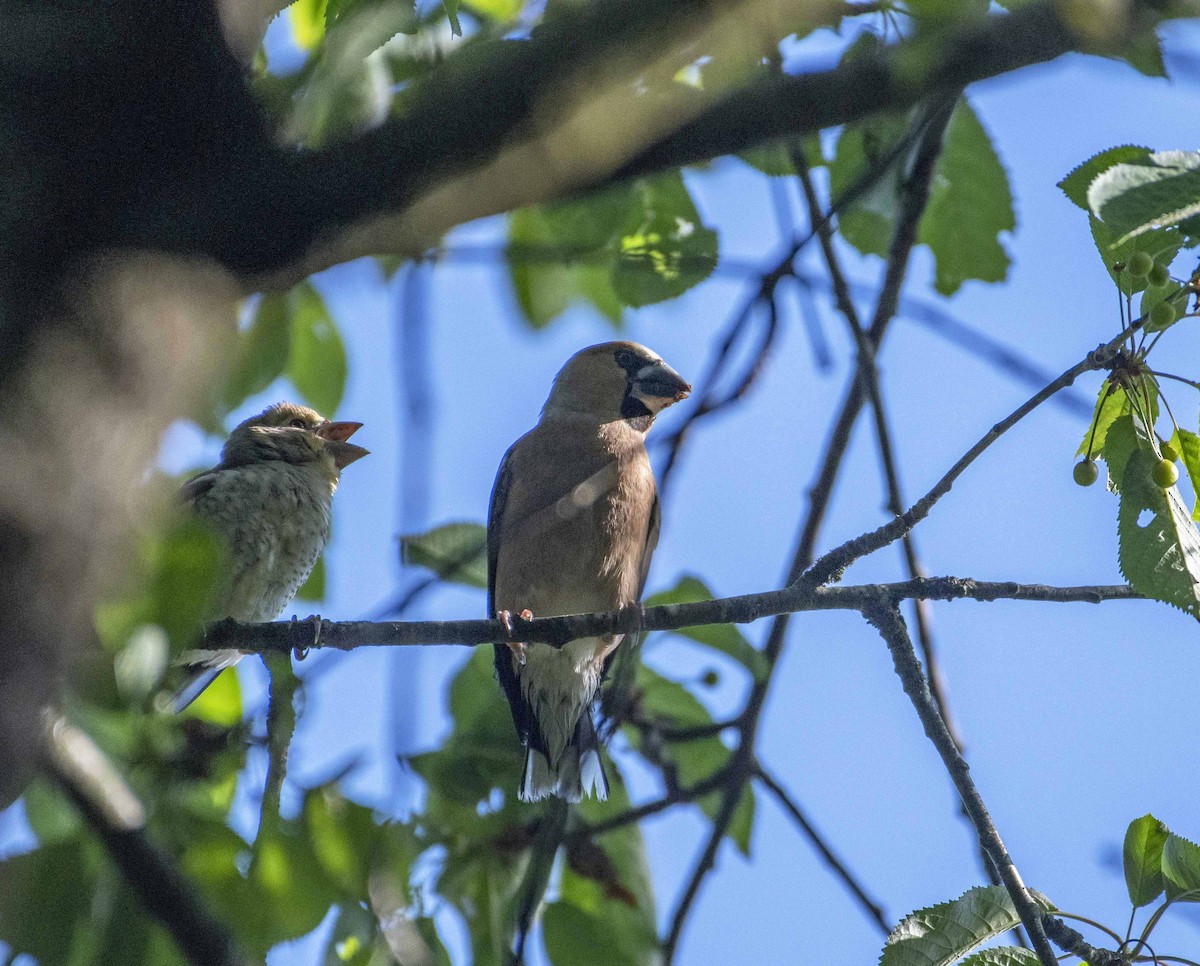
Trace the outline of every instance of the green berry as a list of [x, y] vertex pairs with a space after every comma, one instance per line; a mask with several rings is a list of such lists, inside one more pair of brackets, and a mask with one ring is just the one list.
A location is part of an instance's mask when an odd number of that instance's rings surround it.
[[1166, 285], [1170, 280], [1169, 272], [1166, 266], [1160, 262], [1155, 262], [1148, 275], [1148, 281], [1151, 286], [1162, 287]]
[[1136, 278], [1145, 277], [1150, 273], [1154, 266], [1155, 262], [1153, 258], [1147, 253], [1143, 251], [1136, 251], [1129, 259], [1127, 263], [1127, 268], [1131, 276]]
[[1090, 459], [1084, 459], [1077, 463], [1073, 469], [1073, 478], [1078, 485], [1086, 487], [1095, 483], [1098, 478], [1099, 473], [1097, 465], [1095, 461]]
[[1168, 441], [1163, 441], [1160, 446], [1162, 458], [1173, 463], [1180, 459], [1180, 455], [1176, 448]]
[[1174, 306], [1168, 302], [1160, 302], [1153, 306], [1149, 314], [1149, 323], [1151, 328], [1158, 329], [1166, 328], [1175, 322], [1177, 318], [1177, 312]]
[[1152, 477], [1155, 483], [1160, 487], [1165, 489], [1174, 485], [1177, 481], [1179, 477], [1178, 469], [1173, 461], [1164, 458], [1157, 463], [1152, 472]]

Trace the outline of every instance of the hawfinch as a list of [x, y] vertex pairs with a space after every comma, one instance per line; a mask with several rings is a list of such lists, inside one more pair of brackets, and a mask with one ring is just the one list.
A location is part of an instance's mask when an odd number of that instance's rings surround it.
[[[228, 571], [218, 595], [219, 605], [213, 616], [252, 622], [272, 621], [282, 612], [308, 576], [330, 537], [331, 501], [343, 469], [369, 452], [347, 441], [363, 424], [355, 422], [330, 422], [308, 408], [281, 401], [235, 427], [224, 445], [220, 464], [186, 482], [179, 497], [212, 528], [227, 550]], [[236, 664], [243, 654], [235, 651], [191, 651], [184, 659], [197, 667], [175, 697], [174, 707], [178, 712], [192, 702], [224, 668]]]
[[[658, 412], [689, 395], [691, 386], [655, 353], [632, 342], [613, 342], [589, 347], [575, 354], [558, 373], [537, 425], [510, 448], [501, 463], [492, 494], [488, 525], [489, 611], [511, 627], [511, 613], [540, 617], [612, 611], [639, 600], [659, 533], [660, 517], [654, 476], [643, 441]], [[624, 635], [578, 639], [559, 647], [543, 643], [506, 642], [495, 645], [495, 668], [526, 751], [518, 798], [529, 803], [554, 795], [577, 803], [586, 792], [605, 799], [607, 790], [591, 708], [610, 658]]]

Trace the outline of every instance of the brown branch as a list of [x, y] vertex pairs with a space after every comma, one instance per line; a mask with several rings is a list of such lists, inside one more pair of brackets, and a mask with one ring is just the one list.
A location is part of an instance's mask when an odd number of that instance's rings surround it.
[[166, 929], [186, 959], [197, 966], [241, 966], [245, 961], [231, 936], [172, 862], [147, 836], [141, 805], [86, 733], [57, 716], [47, 727], [45, 768], [88, 825], [147, 912]]
[[872, 899], [839, 857], [834, 853], [800, 807], [771, 773], [758, 763], [754, 774], [770, 792], [798, 826], [803, 834], [817, 850], [825, 862], [853, 896], [864, 911], [880, 928], [885, 936], [891, 933], [892, 928], [879, 903]]
[[[1143, 599], [1127, 585], [1093, 585], [1070, 587], [986, 581], [954, 577], [931, 577], [892, 583], [822, 587], [809, 587], [805, 582], [779, 590], [690, 603], [628, 608], [619, 611], [522, 620], [514, 618], [514, 634], [519, 640], [555, 643], [604, 634], [667, 630], [727, 623], [742, 624], [785, 614], [824, 610], [861, 610], [882, 594], [893, 600], [915, 599], [942, 600], [970, 599], [980, 601], [1013, 600], [1064, 603]], [[226, 620], [210, 625], [199, 647], [206, 650], [238, 649], [248, 653], [288, 652], [295, 648], [350, 650], [362, 646], [396, 646], [475, 645], [508, 639], [505, 629], [497, 620], [481, 619], [382, 622], [360, 621], [321, 621], [248, 623]], [[313, 629], [319, 623], [319, 638], [314, 644]]]
[[894, 602], [885, 600], [864, 610], [864, 616], [879, 632], [891, 652], [896, 672], [921, 721], [925, 731], [941, 758], [961, 798], [979, 838], [980, 844], [996, 869], [1032, 942], [1033, 948], [1043, 966], [1057, 966], [1057, 960], [1046, 936], [1041, 919], [1043, 913], [1030, 895], [1003, 842], [970, 775], [968, 764], [959, 752], [933, 700], [902, 615]]

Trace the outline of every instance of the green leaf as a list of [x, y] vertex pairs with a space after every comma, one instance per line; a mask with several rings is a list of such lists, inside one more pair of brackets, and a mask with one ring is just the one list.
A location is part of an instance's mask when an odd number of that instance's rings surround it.
[[320, 44], [324, 37], [326, 20], [326, 0], [296, 0], [286, 9], [291, 25], [294, 42], [303, 50], [312, 51]]
[[[684, 728], [713, 723], [712, 715], [684, 686], [663, 676], [641, 664], [637, 669], [637, 682], [641, 697], [642, 712], [648, 719], [676, 727]], [[717, 735], [695, 740], [670, 742], [660, 755], [674, 765], [680, 784], [690, 785], [713, 775], [727, 764], [731, 752]], [[753, 790], [748, 784], [731, 822], [728, 834], [743, 854], [748, 856], [756, 806]], [[711, 818], [715, 817], [721, 805], [721, 791], [716, 791], [699, 799], [700, 808]], [[635, 744], [640, 743], [640, 735], [632, 731], [631, 737]]]
[[223, 398], [225, 412], [235, 409], [250, 396], [263, 391], [283, 374], [289, 356], [291, 325], [287, 297], [279, 293], [267, 293], [261, 298], [250, 324], [238, 333], [236, 351], [226, 376]]
[[87, 953], [93, 942], [90, 910], [95, 895], [97, 863], [94, 852], [80, 837], [71, 837], [39, 848], [30, 853], [9, 857], [0, 863], [0, 936], [14, 953], [26, 953], [46, 965], [91, 961]]
[[61, 792], [44, 778], [38, 777], [29, 784], [23, 794], [24, 807], [26, 820], [42, 846], [62, 841], [75, 835], [80, 829], [79, 815], [63, 796]]
[[[546, 949], [551, 962], [559, 966], [596, 963], [596, 949], [605, 950], [605, 962], [644, 966], [659, 962], [654, 899], [642, 832], [636, 824], [631, 824], [569, 847], [560, 880], [559, 901], [547, 906], [543, 920]], [[610, 766], [610, 796], [606, 802], [588, 799], [578, 805], [580, 817], [592, 825], [629, 810], [630, 804], [622, 775]]]
[[1139, 32], [1126, 43], [1120, 57], [1141, 74], [1150, 77], [1167, 77], [1161, 41], [1155, 29], [1151, 27]]
[[297, 600], [306, 601], [324, 601], [326, 594], [326, 570], [325, 557], [323, 553], [317, 559], [308, 577], [295, 594]]
[[149, 610], [147, 623], [158, 624], [167, 634], [175, 655], [195, 640], [203, 625], [215, 612], [223, 576], [225, 549], [219, 539], [205, 523], [190, 514], [175, 520], [163, 536], [149, 545], [146, 552], [150, 561]]
[[[1007, 892], [1000, 885], [972, 888], [957, 899], [919, 910], [906, 917], [890, 934], [880, 961], [880, 966], [949, 966], [983, 943], [1020, 924], [1020, 919]], [[1047, 909], [1052, 908], [1048, 902], [1035, 895], [1038, 904]]]
[[961, 961], [960, 966], [1040, 966], [1040, 960], [1036, 954], [1030, 950], [1019, 947], [1004, 946], [991, 948], [974, 953]]
[[639, 181], [635, 186], [637, 202], [625, 223], [619, 245], [620, 256], [613, 274], [613, 287], [621, 301], [630, 306], [640, 307], [676, 297], [710, 276], [718, 261], [717, 233], [704, 226], [681, 176], [677, 174]]
[[997, 283], [1006, 277], [1010, 260], [998, 237], [1001, 232], [1014, 230], [1016, 225], [1008, 177], [987, 133], [967, 100], [961, 98], [948, 126], [926, 210], [919, 226], [918, 241], [929, 246], [936, 260], [935, 288], [944, 295], [951, 295], [968, 279]]
[[1131, 822], [1125, 835], [1123, 851], [1123, 864], [1128, 893], [1135, 909], [1147, 905], [1159, 896], [1165, 887], [1162, 869], [1163, 848], [1169, 834], [1165, 824], [1148, 814]]
[[291, 346], [286, 373], [306, 401], [327, 417], [333, 416], [343, 397], [347, 372], [346, 354], [341, 338], [321, 296], [310, 282], [303, 282], [289, 291], [288, 300], [291, 311]]
[[1122, 390], [1112, 389], [1110, 381], [1106, 378], [1100, 388], [1092, 418], [1085, 432], [1075, 455], [1091, 455], [1093, 459], [1102, 455], [1109, 428], [1116, 419], [1129, 412], [1128, 398]]
[[406, 564], [424, 567], [436, 573], [442, 580], [483, 588], [487, 587], [487, 531], [482, 525], [473, 523], [450, 523], [435, 528], [426, 534], [401, 536], [402, 559]]
[[1200, 210], [1200, 152], [1169, 151], [1153, 153], [1141, 163], [1119, 163], [1110, 167], [1093, 180], [1088, 190], [1088, 208], [1115, 233], [1121, 241], [1153, 229], [1180, 225], [1186, 234], [1195, 234]]
[[1117, 274], [1112, 267], [1116, 264], [1126, 264], [1136, 251], [1144, 251], [1154, 259], [1169, 265], [1185, 242], [1179, 230], [1174, 228], [1151, 231], [1119, 242], [1115, 231], [1093, 216], [1089, 216], [1089, 223], [1094, 243], [1106, 269], [1121, 293], [1131, 295], [1144, 290], [1149, 283], [1146, 277], [1133, 278], [1126, 270]]
[[[1118, 521], [1120, 569], [1132, 587], [1140, 593], [1179, 608], [1200, 619], [1200, 535], [1175, 486], [1164, 489], [1154, 483], [1150, 473], [1159, 458], [1145, 431], [1135, 431], [1133, 419], [1127, 416], [1116, 420], [1109, 430], [1105, 453], [1131, 447], [1131, 452], [1122, 469], [1116, 472], [1116, 466], [1110, 461], [1110, 477], [1119, 484], [1120, 498]], [[1151, 515], [1143, 525], [1142, 518], [1147, 512]]]
[[333, 931], [326, 946], [323, 966], [370, 966], [375, 940], [378, 933], [378, 924], [373, 914], [358, 903], [344, 903], [338, 907], [338, 912]]
[[[1179, 453], [1192, 485], [1194, 493], [1200, 496], [1200, 437], [1184, 429], [1177, 429], [1173, 439], [1174, 444]], [[1200, 522], [1200, 499], [1199, 497], [1193, 510], [1192, 519]]]
[[[870, 170], [877, 167], [907, 132], [908, 124], [905, 118], [886, 114], [873, 117], [863, 122], [844, 126], [838, 138], [833, 159], [830, 164], [830, 194], [833, 199], [840, 198]], [[900, 178], [899, 169], [902, 165], [893, 164], [889, 170], [883, 173], [867, 191], [851, 204], [845, 205], [837, 216], [838, 229], [845, 240], [863, 254], [885, 255], [891, 240], [899, 209]]]
[[[736, 157], [756, 170], [771, 177], [782, 177], [793, 176], [797, 174], [788, 145], [782, 141], [741, 151]], [[824, 166], [825, 162], [822, 154], [819, 136], [814, 135], [803, 137], [799, 146], [810, 169]]]
[[1172, 833], [1167, 836], [1162, 852], [1162, 870], [1166, 883], [1167, 898], [1174, 901], [1200, 902], [1200, 846]]
[[216, 678], [183, 712], [185, 716], [198, 718], [217, 726], [231, 728], [241, 722], [244, 713], [240, 691], [240, 684], [235, 670], [227, 669]]
[[444, 9], [451, 26], [452, 34], [457, 37], [461, 37], [463, 32], [458, 16], [458, 12], [460, 4], [458, 0], [442, 0]]
[[1122, 145], [1100, 152], [1078, 166], [1059, 182], [1058, 186], [1074, 204], [1085, 211], [1089, 210], [1087, 199], [1087, 192], [1093, 180], [1110, 167], [1120, 163], [1142, 162], [1150, 156], [1152, 149], [1133, 145]]
[[515, 19], [524, 7], [524, 0], [462, 0], [473, 11], [500, 23], [508, 23]]
[[[766, 672], [766, 662], [763, 656], [732, 623], [680, 629], [670, 632], [690, 639], [722, 653], [742, 664], [756, 679]], [[662, 605], [688, 603], [712, 600], [714, 596], [708, 587], [698, 577], [684, 575], [673, 588], [653, 595], [646, 600], [646, 606], [650, 607]]]

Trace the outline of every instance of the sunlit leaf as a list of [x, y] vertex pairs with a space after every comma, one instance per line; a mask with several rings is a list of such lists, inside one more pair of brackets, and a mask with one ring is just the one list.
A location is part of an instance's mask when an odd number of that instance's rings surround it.
[[[1020, 919], [1006, 890], [999, 886], [972, 888], [957, 899], [919, 910], [905, 917], [889, 936], [879, 966], [949, 966], [985, 942], [1019, 925]], [[1052, 909], [1049, 903], [1035, 894], [1035, 898], [1044, 909]]]
[[1194, 493], [1198, 495], [1193, 511], [1192, 517], [1194, 521], [1200, 521], [1200, 436], [1179, 427], [1173, 437], [1173, 441], [1180, 455], [1193, 488]]
[[1162, 849], [1162, 870], [1166, 885], [1167, 898], [1175, 901], [1200, 902], [1200, 847], [1184, 838], [1173, 833], [1168, 835]]
[[311, 52], [320, 44], [324, 36], [326, 21], [326, 0], [296, 0], [286, 10], [292, 29], [293, 38], [298, 47]]
[[1149, 904], [1161, 894], [1164, 888], [1162, 869], [1163, 848], [1169, 833], [1165, 825], [1148, 814], [1130, 823], [1125, 836], [1123, 848], [1123, 867], [1128, 891], [1132, 904], [1136, 908]]
[[1154, 153], [1138, 163], [1118, 163], [1106, 169], [1091, 182], [1087, 196], [1090, 211], [1118, 236], [1118, 242], [1154, 229], [1180, 225], [1186, 234], [1196, 235], [1200, 220], [1200, 152], [1166, 151]]
[[1132, 145], [1121, 145], [1098, 153], [1076, 167], [1058, 183], [1058, 187], [1064, 192], [1071, 201], [1084, 211], [1088, 211], [1087, 193], [1092, 181], [1109, 168], [1120, 163], [1142, 162], [1149, 157], [1152, 152], [1149, 148]]

